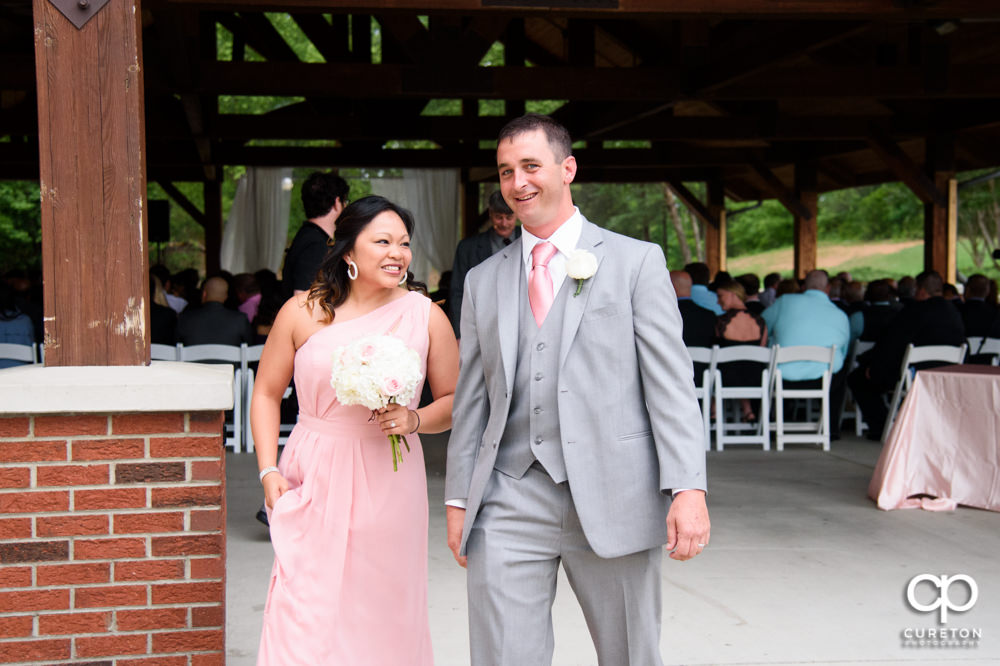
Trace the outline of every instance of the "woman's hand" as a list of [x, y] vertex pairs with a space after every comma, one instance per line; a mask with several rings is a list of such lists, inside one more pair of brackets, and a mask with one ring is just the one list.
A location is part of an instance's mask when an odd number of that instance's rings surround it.
[[265, 503], [268, 508], [273, 510], [276, 500], [288, 490], [289, 486], [287, 480], [278, 472], [271, 472], [264, 476], [262, 483], [265, 494]]
[[412, 433], [416, 429], [418, 422], [418, 418], [414, 412], [403, 405], [391, 404], [385, 408], [378, 410], [377, 415], [378, 422], [383, 432], [387, 435], [407, 435]]

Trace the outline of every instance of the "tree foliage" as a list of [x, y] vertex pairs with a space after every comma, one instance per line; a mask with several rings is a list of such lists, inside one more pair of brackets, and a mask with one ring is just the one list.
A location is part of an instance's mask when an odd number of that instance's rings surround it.
[[0, 275], [12, 269], [34, 270], [41, 268], [41, 220], [39, 187], [37, 183], [20, 181], [0, 181]]

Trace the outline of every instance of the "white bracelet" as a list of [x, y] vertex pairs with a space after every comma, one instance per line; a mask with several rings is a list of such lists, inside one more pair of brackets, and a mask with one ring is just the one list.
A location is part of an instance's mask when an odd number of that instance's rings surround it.
[[270, 473], [275, 472], [279, 472], [278, 467], [274, 466], [268, 466], [261, 470], [259, 474], [259, 479], [262, 484], [264, 477]]

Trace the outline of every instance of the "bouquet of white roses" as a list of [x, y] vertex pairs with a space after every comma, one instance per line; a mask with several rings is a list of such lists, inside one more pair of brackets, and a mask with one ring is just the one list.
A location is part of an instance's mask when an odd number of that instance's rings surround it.
[[[384, 408], [391, 403], [405, 405], [413, 399], [422, 377], [419, 354], [397, 338], [384, 335], [361, 338], [334, 351], [331, 384], [336, 392], [338, 401], [343, 405], [362, 405], [372, 410], [372, 421], [378, 409]], [[405, 436], [390, 434], [389, 439], [392, 450], [394, 471], [398, 470], [398, 462], [402, 460], [400, 441], [410, 450]]]

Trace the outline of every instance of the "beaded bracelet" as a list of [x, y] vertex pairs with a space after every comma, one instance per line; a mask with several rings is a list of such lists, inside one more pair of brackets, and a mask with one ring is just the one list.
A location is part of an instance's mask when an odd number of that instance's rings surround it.
[[265, 476], [272, 472], [279, 472], [278, 467], [274, 466], [268, 466], [261, 470], [259, 474], [259, 479], [261, 483], [262, 483]]

